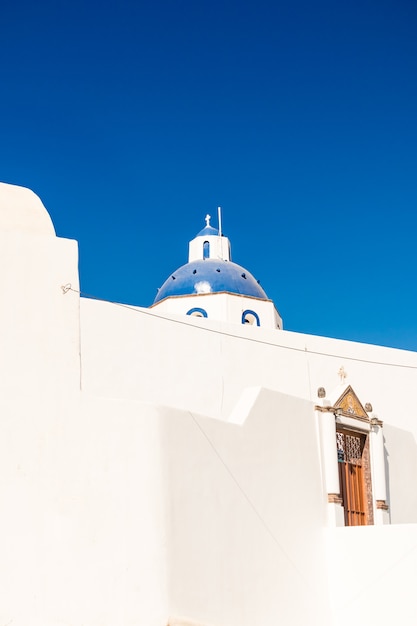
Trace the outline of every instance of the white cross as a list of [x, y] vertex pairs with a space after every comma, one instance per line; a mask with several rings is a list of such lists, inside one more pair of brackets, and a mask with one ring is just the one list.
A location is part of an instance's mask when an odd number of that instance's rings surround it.
[[347, 377], [347, 373], [342, 365], [339, 369], [338, 374], [338, 375], [340, 378], [342, 384]]
[[205, 218], [206, 224], [206, 226], [210, 226], [210, 221], [211, 217], [208, 213]]

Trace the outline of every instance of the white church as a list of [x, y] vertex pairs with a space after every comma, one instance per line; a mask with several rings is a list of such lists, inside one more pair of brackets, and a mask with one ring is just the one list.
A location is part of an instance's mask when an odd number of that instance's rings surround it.
[[206, 219], [206, 225], [189, 244], [189, 262], [168, 275], [150, 309], [80, 298], [77, 242], [57, 237], [51, 219], [40, 199], [28, 189], [0, 183], [1, 324], [0, 551], [0, 626], [368, 626], [417, 624], [417, 353], [284, 331], [279, 311], [249, 271], [232, 261], [230, 241]]

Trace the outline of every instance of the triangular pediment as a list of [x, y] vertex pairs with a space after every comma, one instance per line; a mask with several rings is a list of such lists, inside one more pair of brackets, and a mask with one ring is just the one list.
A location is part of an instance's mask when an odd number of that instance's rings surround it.
[[358, 397], [350, 385], [348, 385], [334, 405], [337, 408], [341, 408], [344, 415], [361, 419], [369, 419], [368, 415]]

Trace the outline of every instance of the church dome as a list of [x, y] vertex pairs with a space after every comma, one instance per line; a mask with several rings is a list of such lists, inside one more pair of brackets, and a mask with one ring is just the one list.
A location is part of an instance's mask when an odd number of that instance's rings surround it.
[[[152, 305], [162, 312], [205, 318], [233, 323], [277, 329], [282, 329], [282, 320], [273, 303], [253, 275], [244, 268], [231, 260], [231, 247], [229, 239], [222, 234], [221, 226], [217, 229], [210, 225], [210, 215], [206, 215], [206, 225], [189, 243], [188, 263], [180, 267], [168, 277], [159, 290]], [[219, 224], [221, 215], [219, 210]]]
[[253, 275], [244, 268], [230, 261], [209, 258], [204, 260], [200, 259], [189, 262], [178, 269], [167, 279], [159, 290], [153, 304], [170, 297], [207, 294], [205, 293], [219, 293], [224, 292], [268, 300], [267, 295]]
[[202, 236], [219, 236], [219, 230], [209, 224], [207, 224], [197, 235], [197, 237]]

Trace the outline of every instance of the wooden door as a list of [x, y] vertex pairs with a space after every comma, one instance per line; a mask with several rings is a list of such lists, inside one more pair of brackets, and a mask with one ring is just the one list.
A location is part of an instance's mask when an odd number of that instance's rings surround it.
[[365, 481], [363, 457], [366, 440], [366, 435], [361, 433], [346, 430], [337, 430], [337, 447], [341, 495], [343, 502], [346, 526], [368, 525], [367, 504], [367, 497]]

